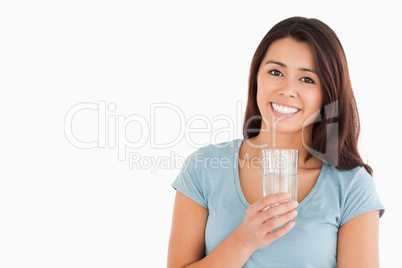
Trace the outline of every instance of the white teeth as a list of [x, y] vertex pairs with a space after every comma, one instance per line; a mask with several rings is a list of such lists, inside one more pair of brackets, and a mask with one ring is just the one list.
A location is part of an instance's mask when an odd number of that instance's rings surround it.
[[282, 114], [293, 114], [299, 111], [299, 109], [291, 107], [286, 107], [279, 105], [275, 103], [272, 103], [272, 106], [275, 111]]

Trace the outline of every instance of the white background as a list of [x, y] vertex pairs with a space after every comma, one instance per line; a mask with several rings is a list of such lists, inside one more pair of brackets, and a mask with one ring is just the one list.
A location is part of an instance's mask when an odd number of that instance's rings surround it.
[[[400, 251], [396, 245], [401, 239], [400, 193], [401, 186], [400, 157], [400, 115], [402, 44], [400, 36], [401, 16], [396, 1], [372, 1], [332, 1], [327, 4], [322, 1], [19, 1], [3, 1], [0, 5], [0, 146], [0, 267], [165, 267], [175, 190], [169, 187], [181, 169], [180, 157], [185, 157], [203, 144], [241, 138], [241, 124], [246, 103], [248, 73], [252, 56], [261, 39], [272, 26], [281, 20], [296, 15], [318, 18], [326, 23], [337, 33], [347, 54], [351, 77], [359, 109], [362, 127], [360, 147], [364, 158], [374, 169], [375, 182], [386, 211], [380, 222], [380, 256], [382, 267], [393, 267], [400, 262]], [[106, 127], [98, 131], [98, 111], [88, 109], [77, 113], [72, 123], [72, 130], [76, 138], [82, 141], [93, 141], [107, 134], [108, 140], [100, 148], [84, 149], [73, 145], [65, 135], [65, 119], [71, 108], [81, 103], [104, 104], [110, 109], [101, 123]], [[189, 134], [191, 128], [207, 126], [201, 120], [189, 121], [203, 116], [212, 123], [207, 133]], [[119, 153], [136, 153], [139, 157], [131, 167], [128, 159], [119, 159]], [[113, 134], [117, 143], [129, 141], [140, 148], [116, 148], [112, 141]], [[148, 165], [152, 159], [172, 159], [171, 163], [154, 167]], [[153, 119], [151, 104], [166, 103], [172, 107], [156, 110]], [[211, 133], [224, 127], [228, 130], [210, 141]], [[217, 115], [231, 117], [233, 122], [222, 120], [212, 120]], [[151, 143], [173, 143], [165, 148], [157, 148]], [[113, 120], [120, 123], [120, 133], [113, 126]], [[179, 110], [185, 115], [184, 121], [179, 116]]]

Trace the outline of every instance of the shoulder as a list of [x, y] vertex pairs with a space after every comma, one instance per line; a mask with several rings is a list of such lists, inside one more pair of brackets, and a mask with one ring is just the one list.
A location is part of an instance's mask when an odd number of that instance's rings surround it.
[[218, 163], [216, 164], [224, 163], [228, 163], [232, 161], [234, 155], [237, 151], [243, 139], [236, 139], [230, 141], [214, 144], [210, 144], [199, 148], [190, 154], [186, 160], [186, 164], [190, 164], [196, 168], [200, 166], [200, 164], [209, 164]]
[[381, 217], [384, 212], [384, 209], [379, 198], [373, 177], [367, 172], [365, 168], [360, 166], [350, 170], [341, 170], [331, 166], [328, 167], [327, 177], [331, 188], [337, 189], [340, 203], [339, 202], [341, 214], [339, 225], [342, 226], [343, 224], [356, 216], [368, 211], [379, 210]]
[[219, 155], [223, 155], [234, 152], [235, 149], [238, 148], [242, 140], [240, 139], [237, 139], [229, 141], [215, 144], [210, 144], [202, 147], [196, 150], [194, 153], [198, 153], [208, 155], [213, 155], [217, 154]]
[[210, 144], [206, 146], [201, 147], [192, 152], [185, 160], [182, 166], [181, 173], [191, 173], [195, 177], [199, 177], [200, 180], [206, 173], [214, 172], [214, 174], [224, 172], [235, 167], [234, 163], [235, 155], [238, 151], [239, 146], [241, 145], [242, 139], [237, 139], [216, 144]]
[[374, 182], [372, 176], [368, 173], [364, 167], [360, 166], [350, 170], [342, 170], [332, 166], [328, 166], [327, 175], [330, 179], [332, 183], [338, 185], [342, 191], [348, 191], [351, 187], [356, 186], [372, 186]]

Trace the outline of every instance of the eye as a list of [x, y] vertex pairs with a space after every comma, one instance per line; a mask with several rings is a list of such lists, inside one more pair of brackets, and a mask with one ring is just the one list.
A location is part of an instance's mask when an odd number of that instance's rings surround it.
[[270, 74], [274, 76], [279, 76], [283, 77], [283, 74], [278, 70], [274, 69], [274, 70], [269, 71]]
[[309, 84], [315, 84], [315, 81], [308, 77], [304, 77], [300, 79], [301, 81]]

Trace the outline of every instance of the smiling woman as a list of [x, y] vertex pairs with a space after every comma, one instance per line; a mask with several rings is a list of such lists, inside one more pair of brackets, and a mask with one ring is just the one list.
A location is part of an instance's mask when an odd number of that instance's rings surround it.
[[[265, 63], [258, 69], [257, 86], [257, 103], [260, 112], [263, 118], [261, 128], [263, 132], [260, 139], [267, 141], [271, 137], [266, 137], [271, 127], [275, 125], [275, 131], [284, 132], [294, 132], [301, 129], [309, 117], [315, 119], [322, 105], [322, 91], [318, 76], [314, 70], [314, 59], [311, 47], [308, 43], [300, 42], [288, 37], [276, 41], [271, 44], [262, 62]], [[287, 118], [274, 124], [275, 118]], [[307, 124], [305, 131], [310, 131], [311, 125]], [[265, 125], [268, 121], [269, 125]], [[312, 117], [314, 113], [316, 116]]]
[[[189, 156], [184, 167], [172, 185], [177, 190], [174, 209], [168, 257], [168, 267], [379, 267], [378, 246], [379, 217], [385, 212], [373, 181], [371, 167], [363, 162], [357, 150], [360, 124], [344, 52], [336, 34], [324, 23], [316, 19], [293, 17], [280, 22], [271, 29], [263, 39], [255, 52], [250, 68], [248, 99], [243, 128], [244, 139], [203, 147]], [[262, 149], [299, 149], [297, 201], [290, 201], [290, 196], [283, 193], [262, 197], [262, 167], [253, 163], [261, 163]], [[217, 167], [213, 165], [212, 159], [227, 159], [229, 168]], [[297, 216], [297, 222], [290, 221]]]

